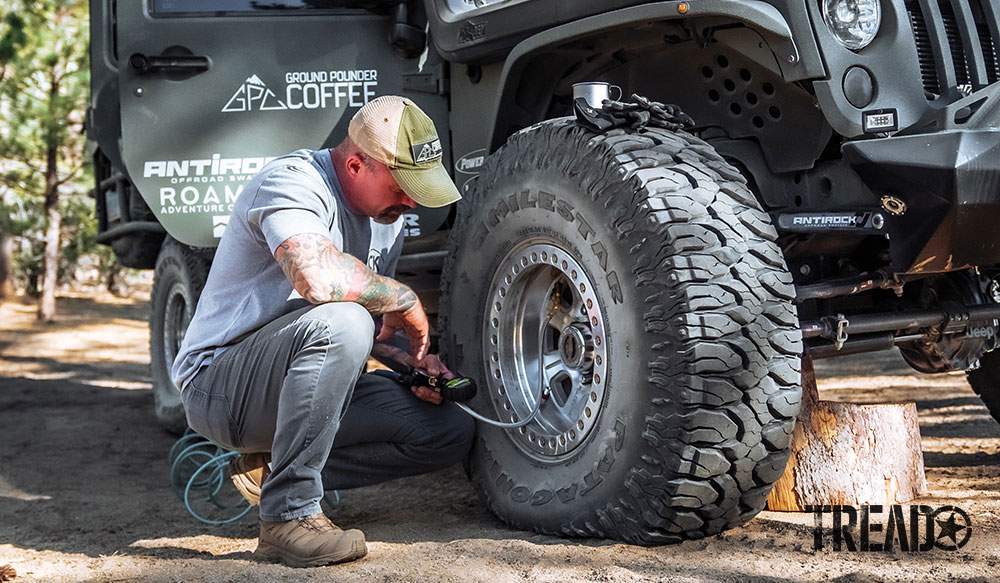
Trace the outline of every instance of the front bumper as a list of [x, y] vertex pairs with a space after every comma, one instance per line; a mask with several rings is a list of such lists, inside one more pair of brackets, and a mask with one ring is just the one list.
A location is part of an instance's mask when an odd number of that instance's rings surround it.
[[970, 129], [851, 142], [842, 146], [846, 159], [880, 200], [884, 210], [886, 231], [889, 235], [893, 270], [899, 273], [932, 273], [1000, 263], [1000, 129]]

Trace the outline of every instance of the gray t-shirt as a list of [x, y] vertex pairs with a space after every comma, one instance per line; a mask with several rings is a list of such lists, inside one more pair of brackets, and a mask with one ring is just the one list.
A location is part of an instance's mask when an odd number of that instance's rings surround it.
[[379, 224], [365, 216], [355, 214], [347, 207], [328, 150], [300, 150], [269, 162], [245, 187], [237, 201], [220, 243], [196, 311], [172, 367], [173, 381], [182, 389], [195, 374], [234, 343], [282, 315], [309, 305], [294, 289], [274, 257], [276, 248], [291, 236], [308, 233], [328, 236], [340, 250], [357, 258], [379, 274], [390, 276], [394, 274], [402, 244], [402, 218], [391, 225]]

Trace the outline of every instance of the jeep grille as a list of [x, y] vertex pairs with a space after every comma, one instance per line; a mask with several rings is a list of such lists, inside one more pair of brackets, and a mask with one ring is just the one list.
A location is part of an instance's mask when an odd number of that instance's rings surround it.
[[959, 97], [1000, 80], [1000, 59], [996, 50], [1000, 44], [1000, 7], [991, 0], [909, 0], [906, 4], [918, 54], [924, 88], [931, 101], [943, 95]]

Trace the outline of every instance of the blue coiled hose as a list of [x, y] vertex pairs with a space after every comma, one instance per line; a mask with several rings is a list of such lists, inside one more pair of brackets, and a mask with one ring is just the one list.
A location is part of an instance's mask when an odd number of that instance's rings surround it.
[[[241, 456], [239, 452], [227, 450], [190, 430], [174, 443], [168, 455], [171, 487], [193, 517], [206, 524], [219, 525], [233, 522], [248, 514], [252, 507], [242, 496], [227, 496], [227, 498], [238, 498], [238, 503], [226, 502], [219, 496], [228, 481], [227, 468], [232, 460]], [[339, 509], [342, 503], [338, 490], [324, 494], [324, 500], [331, 509]], [[208, 517], [196, 510], [195, 506], [210, 508], [218, 518]]]

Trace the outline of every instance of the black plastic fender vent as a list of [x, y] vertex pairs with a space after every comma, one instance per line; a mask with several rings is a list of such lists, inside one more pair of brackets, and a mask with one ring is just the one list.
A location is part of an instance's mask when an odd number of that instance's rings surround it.
[[702, 79], [706, 82], [706, 95], [708, 102], [725, 111], [731, 119], [735, 119], [758, 132], [764, 130], [766, 126], [777, 123], [782, 118], [782, 111], [775, 99], [776, 90], [774, 84], [768, 81], [760, 81], [761, 75], [746, 67], [731, 66], [728, 58], [720, 53], [710, 62], [703, 64], [700, 70]]

